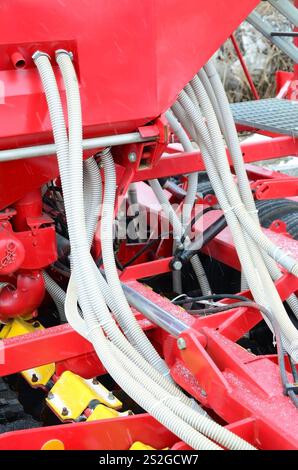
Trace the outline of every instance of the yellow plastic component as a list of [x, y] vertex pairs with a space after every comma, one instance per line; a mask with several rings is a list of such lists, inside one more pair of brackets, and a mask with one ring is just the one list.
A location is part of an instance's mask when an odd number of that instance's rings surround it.
[[7, 338], [8, 335], [10, 330], [11, 330], [12, 324], [10, 321], [9, 323], [5, 324], [2, 328], [0, 332], [0, 339], [4, 339]]
[[133, 443], [129, 450], [156, 450], [156, 449], [150, 446], [145, 444], [140, 441], [137, 441]]
[[65, 450], [65, 448], [64, 444], [61, 440], [57, 439], [51, 439], [43, 444], [41, 448], [41, 450]]
[[91, 379], [87, 380], [69, 371], [65, 371], [52, 388], [46, 400], [48, 405], [62, 421], [68, 420], [75, 420], [80, 416], [93, 400], [96, 400], [105, 405], [115, 410], [122, 408], [122, 402], [120, 401], [100, 383], [96, 380]]
[[34, 332], [34, 331], [43, 329], [43, 327], [38, 321], [28, 322], [21, 318], [17, 318], [12, 321], [8, 323], [2, 328], [1, 333], [1, 338], [3, 339], [10, 338]]
[[108, 419], [117, 417], [126, 416], [127, 416], [133, 413], [129, 411], [123, 412], [119, 412], [116, 410], [108, 407], [102, 404], [98, 404], [92, 413], [87, 419], [87, 421], [92, 421], [104, 419]]
[[[1, 339], [5, 339], [14, 337], [34, 332], [38, 330], [44, 330], [43, 326], [37, 321], [30, 322], [26, 321], [22, 318], [17, 318], [12, 321], [4, 326], [1, 331]], [[55, 372], [55, 366], [54, 362], [49, 364], [40, 366], [21, 372], [21, 374], [25, 379], [32, 387], [36, 387], [45, 386], [54, 374]]]
[[[137, 441], [132, 444], [132, 446], [128, 449], [131, 450], [157, 450], [157, 449], [150, 446], [141, 442], [142, 441]], [[167, 447], [165, 448], [161, 449], [163, 450], [168, 450], [169, 448]]]

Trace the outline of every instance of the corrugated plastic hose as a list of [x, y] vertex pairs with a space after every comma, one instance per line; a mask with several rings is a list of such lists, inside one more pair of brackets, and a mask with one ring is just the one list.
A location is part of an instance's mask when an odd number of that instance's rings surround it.
[[[182, 223], [184, 232], [190, 221], [192, 209], [195, 203], [197, 191], [198, 177], [198, 173], [196, 172], [188, 175], [188, 184], [187, 193], [184, 202], [182, 212]], [[191, 152], [195, 150], [188, 136], [178, 120], [171, 111], [167, 111], [166, 117], [173, 131], [177, 136], [185, 152]], [[203, 295], [208, 295], [212, 293], [207, 276], [199, 257], [196, 255], [191, 259], [191, 263], [199, 283]], [[159, 190], [157, 194], [161, 194]], [[164, 197], [162, 200], [165, 201]]]
[[64, 290], [56, 283], [46, 271], [43, 271], [43, 275], [45, 283], [46, 289], [49, 294], [52, 298], [56, 306], [59, 313], [60, 320], [62, 321], [66, 321], [65, 312], [64, 310], [65, 294]]
[[103, 263], [108, 286], [113, 297], [117, 310], [113, 311], [118, 322], [122, 330], [132, 344], [147, 360], [155, 368], [164, 375], [169, 375], [169, 370], [163, 359], [159, 355], [142, 329], [133, 314], [124, 294], [119, 278], [115, 262], [113, 242], [113, 230], [114, 212], [116, 192], [116, 176], [115, 165], [109, 148], [106, 152], [102, 152], [102, 159], [104, 170], [105, 179], [104, 196], [102, 209], [101, 226], [101, 242]]
[[[73, 237], [75, 242], [81, 240], [79, 244], [74, 243], [74, 251], [73, 258], [80, 263], [80, 273], [75, 267], [75, 272], [78, 281], [83, 281], [79, 285], [79, 290], [84, 292], [83, 296], [82, 294], [84, 318], [87, 323], [89, 336], [91, 338], [96, 350], [104, 365], [114, 378], [125, 391], [160, 421], [184, 440], [195, 448], [209, 448], [217, 449], [216, 445], [212, 443], [205, 437], [195, 431], [181, 420], [165, 406], [161, 400], [156, 404], [156, 400], [152, 399], [153, 395], [142, 384], [147, 382], [146, 374], [142, 374], [142, 382], [140, 383], [135, 382], [118, 363], [110, 352], [108, 342], [105, 338], [94, 314], [92, 314], [92, 308], [89, 310], [88, 298], [86, 296], [86, 283], [84, 279], [85, 264], [83, 262], [83, 257], [87, 255], [86, 249], [87, 245], [86, 234], [83, 230], [83, 237], [85, 234], [85, 242], [79, 233], [78, 240], [75, 233]], [[81, 132], [77, 133], [81, 120], [79, 112], [80, 108], [79, 93], [77, 84], [75, 80], [75, 73], [69, 57], [65, 54], [61, 54], [56, 58], [60, 67], [65, 81], [69, 116], [69, 135], [70, 141], [69, 150], [69, 154], [72, 158], [72, 162], [70, 174], [70, 180], [72, 191], [72, 197], [75, 201], [75, 212], [76, 224], [73, 225], [78, 227], [77, 232], [82, 232], [82, 224], [84, 224], [84, 215], [82, 210], [83, 202], [82, 179], [81, 181], [82, 171], [78, 171], [81, 165], [82, 153], [82, 148], [81, 144], [82, 140]], [[93, 285], [93, 272], [91, 268], [89, 271], [89, 282]], [[92, 294], [89, 289], [88, 295]], [[86, 265], [86, 275], [88, 270]], [[77, 209], [80, 204], [80, 210]]]
[[[259, 220], [255, 203], [250, 187], [248, 178], [243, 159], [235, 124], [231, 110], [224, 88], [213, 63], [209, 61], [204, 68], [199, 71], [198, 76], [201, 80], [211, 102], [221, 128], [224, 129], [225, 138], [229, 148], [235, 171], [237, 176], [240, 193], [244, 204], [247, 210], [252, 216], [259, 226]], [[265, 253], [261, 252], [266, 265], [269, 270], [270, 274], [274, 281], [278, 280], [282, 275], [276, 263]], [[298, 319], [298, 298], [293, 294], [286, 300]]]
[[[104, 366], [120, 386], [138, 403], [158, 420], [183, 440], [195, 449], [219, 449], [219, 447], [187, 424], [163, 404], [163, 395], [156, 402], [156, 396], [148, 391], [144, 384], [152, 388], [152, 383], [148, 384], [146, 374], [142, 374], [143, 381], [140, 383], [133, 379], [119, 363], [112, 352], [110, 343], [104, 336], [101, 326], [108, 326], [99, 324], [95, 311], [98, 307], [109, 314], [108, 310], [96, 282], [93, 270], [90, 266], [90, 258], [88, 238], [85, 226], [82, 169], [82, 135], [79, 92], [74, 70], [68, 54], [60, 53], [57, 58], [62, 71], [66, 86], [69, 117], [69, 150], [65, 145], [65, 125], [61, 116], [62, 108], [58, 90], [54, 75], [48, 59], [45, 55], [40, 54], [34, 58], [43, 82], [49, 107], [57, 151], [59, 165], [64, 196], [73, 258], [74, 272], [79, 290], [80, 302], [88, 329], [88, 336]], [[114, 323], [111, 316], [106, 324]], [[169, 400], [167, 392], [164, 399]], [[60, 132], [56, 131], [61, 126]], [[233, 439], [239, 439], [236, 435]], [[77, 263], [80, 269], [77, 269]]]
[[[97, 352], [107, 370], [112, 370], [112, 375], [116, 380], [131, 396], [154, 416], [173, 431], [182, 439], [197, 448], [216, 448], [215, 445], [198, 433], [194, 432], [192, 428], [187, 425], [175, 415], [162, 405], [158, 410], [154, 408], [156, 401], [151, 394], [144, 389], [144, 387], [132, 380], [128, 374], [118, 365], [108, 347], [108, 343], [103, 334], [91, 307], [88, 296], [92, 292], [86, 292], [86, 286], [91, 279], [92, 282], [92, 271], [88, 272], [84, 256], [88, 261], [88, 244], [86, 230], [84, 230], [84, 215], [76, 204], [74, 214], [68, 214], [68, 221], [73, 254], [73, 260], [78, 261], [80, 266], [79, 276], [75, 266], [74, 267], [75, 273], [79, 280], [80, 298], [85, 320], [88, 326], [89, 337], [94, 343]], [[49, 70], [52, 72], [48, 59], [44, 56], [39, 55], [35, 60], [44, 83], [54, 128], [56, 127], [55, 120], [56, 109], [61, 107], [61, 103], [56, 101], [57, 93], [52, 94], [53, 86], [57, 87], [53, 73], [49, 75]], [[75, 177], [77, 170], [76, 156], [78, 160], [79, 152], [75, 155], [73, 146], [77, 140], [75, 139], [72, 146], [70, 141], [70, 149], [72, 158], [71, 165], [73, 169], [74, 175], [70, 171], [69, 183], [75, 183], [75, 186], [70, 185], [68, 189], [64, 188], [64, 194], [66, 198], [70, 196], [69, 191], [83, 195], [82, 182]], [[58, 151], [58, 159], [66, 158], [62, 166], [67, 171], [68, 155], [64, 153], [64, 144], [61, 149], [58, 143], [63, 144], [63, 140], [57, 139], [56, 143]], [[79, 238], [75, 233], [75, 224], [73, 226], [69, 219], [76, 218], [80, 214], [81, 223], [78, 229], [80, 232]], [[107, 308], [100, 293], [97, 288], [97, 298], [103, 310]], [[71, 112], [70, 114], [70, 140], [75, 134], [76, 126], [72, 127]], [[86, 250], [83, 256], [77, 257], [78, 253]], [[74, 112], [76, 107], [70, 107], [70, 111]], [[62, 186], [65, 181], [61, 174]], [[87, 283], [85, 277], [88, 273], [88, 281]], [[80, 132], [76, 137], [80, 140]], [[81, 207], [83, 201], [83, 197], [81, 197]], [[68, 210], [68, 204], [66, 204], [66, 210]], [[74, 198], [74, 193], [70, 195]], [[82, 240], [82, 232], [84, 236]]]
[[[204, 142], [206, 141], [208, 146], [214, 146], [214, 154], [216, 158], [216, 163], [223, 179], [225, 188], [227, 188], [226, 194], [230, 201], [225, 198], [225, 215], [233, 213], [239, 217], [239, 221], [247, 228], [247, 223], [243, 223], [243, 214], [240, 209], [245, 209], [236, 189], [234, 181], [230, 172], [220, 131], [214, 112], [207, 95], [201, 94], [200, 103], [207, 114], [206, 116], [210, 133], [212, 134], [213, 140], [211, 141], [207, 127], [203, 130]], [[262, 279], [259, 277], [260, 282], [266, 284], [266, 291], [269, 290], [271, 296], [269, 305], [272, 305], [273, 310], [276, 317], [288, 342], [288, 350], [295, 360], [297, 359], [298, 345], [298, 333], [285, 311], [279, 296], [271, 279], [267, 271], [262, 268], [262, 259], [258, 258], [255, 262], [258, 262], [258, 266]], [[195, 121], [194, 123], [201, 135], [203, 124], [200, 114], [197, 111], [195, 106], [184, 91], [180, 95], [180, 102]], [[252, 289], [251, 282], [254, 282], [252, 275], [253, 270], [249, 275], [250, 279], [246, 276], [249, 285], [254, 294], [254, 289]], [[218, 192], [218, 185], [222, 185], [219, 176], [218, 181], [211, 186]], [[253, 246], [251, 243], [248, 248], [253, 256]], [[214, 171], [212, 157], [209, 162], [213, 172]], [[242, 264], [243, 269], [247, 270], [247, 266]], [[263, 299], [259, 303], [264, 303], [264, 298], [262, 294]], [[246, 232], [250, 235], [252, 230]], [[200, 121], [198, 127], [196, 121]], [[252, 224], [256, 225], [251, 218]], [[246, 211], [243, 212], [249, 217]], [[257, 237], [253, 237], [255, 242]], [[238, 216], [241, 211], [241, 217]], [[266, 301], [265, 305], [268, 305]]]
[[[173, 228], [174, 236], [178, 244], [181, 239], [184, 232], [182, 224], [178, 216], [168, 200], [158, 180], [154, 179], [155, 180], [149, 180], [149, 183], [152, 189], [160, 204], [163, 211], [169, 220]], [[191, 263], [198, 279], [203, 295], [208, 295], [212, 292], [205, 272], [203, 267], [197, 255], [194, 255], [191, 259]]]
[[[231, 202], [230, 210], [233, 210], [241, 222], [241, 223], [247, 232], [255, 242], [277, 262], [281, 264], [288, 271], [298, 276], [298, 263], [293, 257], [287, 254], [268, 239], [244, 208], [242, 201], [240, 199], [238, 191], [235, 186], [235, 183], [229, 172], [229, 196], [233, 201], [233, 205]], [[206, 137], [206, 127], [202, 119], [197, 119], [196, 125], [197, 129], [206, 148], [210, 155], [212, 155], [212, 146]], [[183, 99], [184, 100], [192, 103], [186, 92], [182, 91], [179, 96], [180, 105]], [[200, 115], [199, 109], [193, 105], [197, 115]], [[223, 175], [227, 176], [226, 167]], [[236, 191], [232, 191], [234, 187]], [[191, 133], [190, 127], [189, 132]]]
[[[238, 436], [235, 439], [235, 434], [224, 428], [220, 425], [206, 417], [198, 414], [182, 403], [181, 402], [177, 408], [177, 400], [173, 396], [164, 394], [164, 391], [159, 387], [151, 387], [154, 392], [157, 400], [162, 400], [170, 409], [176, 413], [191, 426], [219, 444], [231, 450], [255, 450], [255, 448]], [[116, 355], [123, 366], [138, 382], [142, 379], [139, 372], [121, 351], [113, 347]]]
[[189, 115], [198, 131], [198, 135], [193, 135], [192, 137], [198, 140], [205, 165], [212, 187], [215, 189], [218, 201], [224, 212], [233, 237], [235, 246], [243, 269], [250, 272], [250, 287], [257, 299], [257, 302], [262, 304], [264, 300], [263, 294], [260, 288], [260, 283], [249, 253], [246, 246], [241, 227], [236, 216], [230, 209], [230, 205], [226, 197], [226, 194], [218, 173], [214, 165], [209, 152], [205, 144], [206, 139], [208, 148], [213, 152], [212, 144], [208, 134], [208, 130], [203, 128], [206, 132], [204, 136], [204, 142], [201, 138], [201, 134], [202, 118], [193, 104], [187, 96], [186, 102], [184, 93], [182, 92], [179, 96], [181, 101], [187, 108]]
[[[253, 258], [263, 283], [265, 291], [272, 307], [274, 314], [282, 328], [286, 339], [290, 343], [287, 346], [289, 352], [297, 358], [298, 332], [289, 318], [272, 280], [266, 267], [259, 249], [252, 240], [245, 233], [248, 241], [248, 246]], [[241, 200], [238, 196], [235, 186], [232, 185], [233, 179], [227, 159], [225, 150], [222, 139], [220, 128], [215, 114], [207, 94], [199, 79], [196, 78], [195, 90], [205, 115], [210, 131], [212, 135], [215, 148], [215, 154], [217, 158], [218, 169], [220, 173], [224, 183], [228, 189], [227, 194], [230, 199], [230, 203], [233, 204]], [[250, 206], [254, 204], [251, 194]], [[250, 192], [250, 187], [246, 188], [246, 193]], [[256, 225], [260, 230], [259, 222]], [[231, 186], [227, 186], [230, 182]], [[218, 147], [216, 146], [218, 142]], [[244, 212], [245, 210], [243, 205]]]

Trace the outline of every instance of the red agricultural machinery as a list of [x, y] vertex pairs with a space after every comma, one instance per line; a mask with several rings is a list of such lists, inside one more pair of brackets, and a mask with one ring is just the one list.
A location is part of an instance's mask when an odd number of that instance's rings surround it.
[[[2, 0], [0, 4], [0, 343], [0, 449], [105, 449], [239, 450], [298, 449], [298, 198], [298, 178], [264, 168], [254, 162], [298, 155], [297, 70], [277, 73], [277, 97], [265, 100], [259, 98], [233, 33], [245, 19], [297, 64], [296, 32], [298, 11], [292, 2], [273, 0], [269, 2], [293, 24], [293, 33], [274, 32], [255, 10], [258, 0], [121, 0], [71, 0], [44, 2], [36, 0]], [[256, 99], [230, 106], [211, 56], [230, 37]], [[254, 134], [239, 143], [239, 132]]]

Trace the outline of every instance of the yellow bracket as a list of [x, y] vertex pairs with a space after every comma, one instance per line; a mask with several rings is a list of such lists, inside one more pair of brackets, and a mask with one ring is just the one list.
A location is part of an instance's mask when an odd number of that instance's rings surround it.
[[[131, 450], [158, 450], [148, 445], [141, 442], [142, 441], [137, 441], [132, 444], [132, 446], [128, 449]], [[164, 448], [161, 450], [167, 450], [170, 448], [166, 447], [168, 448]]]
[[119, 400], [101, 384], [96, 379], [89, 379], [87, 380], [69, 371], [65, 371], [54, 385], [46, 399], [47, 404], [62, 421], [77, 420], [89, 406], [92, 401], [96, 400], [110, 408], [116, 410], [121, 409], [123, 403]]
[[[5, 339], [15, 337], [26, 334], [34, 332], [38, 330], [42, 330], [45, 328], [37, 321], [27, 321], [22, 318], [17, 318], [4, 325], [0, 333], [0, 338]], [[30, 385], [35, 388], [41, 387], [46, 385], [54, 374], [55, 372], [55, 363], [40, 366], [21, 372], [21, 374]]]

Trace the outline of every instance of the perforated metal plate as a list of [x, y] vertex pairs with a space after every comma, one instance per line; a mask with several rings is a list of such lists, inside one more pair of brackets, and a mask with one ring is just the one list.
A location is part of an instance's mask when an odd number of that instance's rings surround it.
[[298, 101], [273, 98], [271, 99], [267, 99], [231, 104], [233, 115], [236, 123], [258, 129], [266, 130], [274, 133], [290, 135], [298, 137]]

